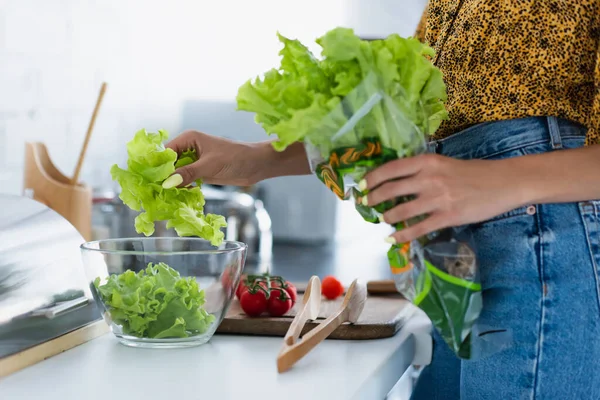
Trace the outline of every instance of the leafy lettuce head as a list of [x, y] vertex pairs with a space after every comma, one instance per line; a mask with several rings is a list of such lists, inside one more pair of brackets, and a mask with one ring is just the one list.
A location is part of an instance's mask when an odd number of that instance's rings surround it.
[[318, 147], [325, 157], [335, 147], [353, 145], [365, 138], [378, 138], [382, 145], [396, 150], [400, 156], [407, 154], [407, 148], [415, 146], [414, 132], [421, 136], [420, 141], [435, 132], [447, 115], [444, 104], [446, 100], [446, 88], [440, 71], [428, 60], [434, 53], [431, 48], [413, 38], [403, 38], [394, 34], [382, 40], [362, 41], [351, 29], [339, 27], [328, 32], [316, 41], [322, 48], [321, 59], [317, 59], [301, 42], [278, 35], [283, 47], [279, 54], [282, 56], [279, 68], [268, 71], [262, 79], [249, 80], [239, 88], [237, 98], [238, 109], [255, 113], [255, 121], [262, 126], [267, 134], [278, 136], [272, 146], [280, 152], [295, 142], [309, 142]]
[[94, 286], [108, 311], [113, 322], [122, 326], [124, 333], [138, 337], [159, 338], [182, 338], [204, 333], [216, 319], [214, 315], [207, 313], [203, 308], [205, 301], [204, 291], [200, 290], [197, 282], [194, 277], [182, 278], [178, 272], [166, 264], [162, 263], [155, 264], [149, 263], [146, 269], [137, 273], [128, 270], [121, 274], [110, 275], [104, 284], [100, 284], [100, 277], [94, 281]]
[[155, 232], [155, 221], [167, 221], [167, 228], [174, 228], [179, 236], [194, 236], [208, 240], [215, 246], [220, 245], [224, 239], [224, 234], [221, 229], [226, 226], [225, 217], [212, 214], [204, 214], [205, 199], [201, 190], [201, 182], [197, 180], [197, 186], [180, 188], [162, 184], [174, 173], [176, 168], [195, 162], [197, 158], [194, 150], [187, 151], [178, 156], [176, 152], [164, 146], [163, 142], [168, 139], [168, 133], [162, 129], [155, 133], [150, 133], [143, 129], [135, 134], [133, 139], [127, 143], [127, 169], [122, 169], [116, 164], [111, 167], [111, 176], [121, 187], [120, 199], [130, 208], [136, 211], [142, 211], [135, 219], [135, 231], [149, 237]]

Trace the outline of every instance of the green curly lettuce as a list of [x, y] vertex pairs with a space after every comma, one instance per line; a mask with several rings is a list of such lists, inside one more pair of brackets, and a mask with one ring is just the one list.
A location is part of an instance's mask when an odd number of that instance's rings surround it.
[[205, 333], [215, 320], [215, 316], [206, 312], [202, 307], [205, 302], [204, 291], [199, 289], [197, 281], [192, 277], [184, 278], [175, 270], [166, 264], [162, 263], [155, 264], [149, 263], [146, 269], [135, 273], [129, 269], [121, 274], [110, 275], [106, 283], [101, 284], [99, 276], [94, 282], [94, 286], [108, 311], [113, 322], [122, 326], [123, 332], [128, 335], [147, 338], [182, 338]]
[[[446, 100], [446, 89], [441, 72], [428, 59], [435, 54], [431, 48], [413, 38], [403, 38], [395, 33], [382, 40], [363, 41], [349, 28], [335, 28], [316, 40], [322, 49], [322, 59], [317, 59], [301, 42], [278, 35], [283, 47], [279, 54], [282, 56], [279, 68], [268, 71], [262, 79], [249, 80], [239, 88], [236, 99], [239, 110], [255, 113], [255, 121], [262, 126], [267, 134], [278, 136], [272, 146], [280, 152], [295, 142], [307, 141], [319, 148], [325, 157], [333, 148], [355, 144], [366, 138], [377, 138], [383, 146], [395, 149], [399, 156], [406, 156], [429, 135], [433, 134], [448, 116], [444, 104]], [[362, 107], [372, 101], [374, 106], [367, 113], [357, 118]], [[420, 136], [415, 139], [415, 132]]]
[[162, 129], [155, 133], [149, 133], [142, 129], [136, 133], [134, 137], [127, 145], [127, 169], [122, 169], [116, 164], [111, 167], [111, 177], [121, 185], [120, 199], [130, 208], [136, 211], [142, 211], [135, 219], [135, 231], [149, 237], [155, 232], [155, 221], [167, 221], [167, 227], [175, 230], [179, 236], [193, 236], [209, 240], [214, 247], [220, 245], [224, 239], [222, 228], [226, 226], [225, 217], [212, 214], [204, 214], [205, 199], [201, 190], [201, 180], [196, 181], [196, 187], [177, 188], [177, 182], [173, 185], [171, 181], [176, 168], [191, 164], [198, 159], [194, 150], [185, 151], [178, 157], [177, 153], [163, 145], [163, 141], [168, 140], [168, 133]]

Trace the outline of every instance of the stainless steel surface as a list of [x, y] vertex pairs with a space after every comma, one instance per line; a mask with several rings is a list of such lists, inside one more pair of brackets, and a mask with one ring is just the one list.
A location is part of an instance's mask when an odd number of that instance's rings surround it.
[[52, 319], [66, 312], [72, 311], [80, 307], [86, 306], [91, 301], [84, 296], [75, 298], [75, 299], [57, 303], [52, 304], [48, 307], [35, 310], [30, 314], [33, 316], [43, 316], [49, 319]]
[[76, 229], [58, 214], [45, 206], [29, 198], [9, 195], [0, 195], [0, 358], [17, 352], [67, 333], [100, 318], [99, 312], [93, 303], [87, 301], [92, 298], [84, 274], [79, 247], [84, 241]]
[[[273, 241], [270, 217], [262, 202], [249, 194], [240, 192], [219, 190], [205, 185], [202, 189], [205, 196], [206, 203], [204, 209], [206, 213], [211, 213], [225, 216], [228, 225], [225, 229], [225, 240], [240, 241], [248, 245], [246, 269], [255, 272], [267, 272], [271, 265]], [[126, 207], [116, 195], [105, 192], [98, 192], [95, 196], [95, 203], [93, 209], [93, 228], [95, 239], [120, 238], [139, 236], [134, 230], [134, 219], [139, 213]], [[160, 221], [155, 224], [155, 237], [173, 237], [178, 235], [173, 229], [166, 229], [166, 221]]]

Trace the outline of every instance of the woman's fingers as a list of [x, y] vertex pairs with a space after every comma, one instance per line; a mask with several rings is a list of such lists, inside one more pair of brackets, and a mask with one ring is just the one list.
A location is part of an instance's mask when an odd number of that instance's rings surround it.
[[199, 160], [193, 163], [176, 169], [175, 174], [181, 175], [182, 181], [179, 186], [183, 187], [187, 186], [196, 180], [200, 178], [196, 175], [198, 175], [199, 165]]
[[383, 214], [384, 222], [390, 224], [395, 224], [400, 222], [404, 222], [418, 216], [429, 214], [438, 209], [438, 204], [435, 198], [421, 198], [409, 201], [398, 205]]
[[386, 182], [381, 185], [366, 195], [362, 199], [362, 204], [366, 206], [375, 206], [386, 201], [395, 199], [402, 196], [417, 195], [422, 190], [422, 180], [412, 177], [410, 178], [405, 178]]
[[167, 143], [165, 147], [169, 148], [173, 150], [178, 154], [193, 148], [198, 154], [197, 141], [197, 132], [193, 131], [185, 131]]
[[221, 164], [222, 155], [220, 154], [215, 155], [208, 153], [193, 163], [176, 169], [175, 174], [180, 174], [183, 179], [183, 183], [179, 186], [183, 187], [188, 185], [201, 178], [204, 184], [223, 184], [242, 185], [234, 179], [229, 179], [229, 182], [221, 178], [222, 174], [226, 174], [229, 173], [230, 166]]
[[[198, 132], [194, 131], [185, 131], [166, 144], [166, 147], [172, 149], [179, 155], [187, 150], [194, 149], [198, 157], [200, 156], [198, 141]], [[184, 187], [189, 185], [199, 178], [198, 173], [202, 168], [200, 159], [199, 160], [191, 164], [178, 168], [172, 176], [179, 175], [181, 176], [182, 182], [176, 186]]]
[[359, 184], [359, 190], [371, 189], [371, 190], [383, 184], [384, 182], [401, 178], [405, 178], [416, 174], [424, 168], [435, 161], [435, 155], [426, 154], [413, 157], [399, 159], [385, 163], [367, 174], [363, 180]]
[[432, 214], [422, 221], [416, 224], [396, 232], [389, 236], [386, 240], [387, 242], [395, 244], [408, 243], [430, 233], [450, 226], [448, 218], [442, 213], [437, 212]]

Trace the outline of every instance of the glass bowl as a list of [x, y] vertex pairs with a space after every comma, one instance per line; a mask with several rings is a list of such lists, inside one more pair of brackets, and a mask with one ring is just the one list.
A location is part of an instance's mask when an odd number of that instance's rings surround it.
[[94, 299], [113, 333], [125, 345], [136, 347], [169, 348], [196, 346], [208, 342], [225, 316], [233, 298], [245, 264], [247, 246], [240, 242], [226, 241], [217, 247], [202, 239], [196, 238], [149, 237], [99, 240], [85, 243], [80, 246], [86, 276]]

